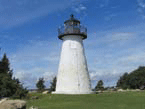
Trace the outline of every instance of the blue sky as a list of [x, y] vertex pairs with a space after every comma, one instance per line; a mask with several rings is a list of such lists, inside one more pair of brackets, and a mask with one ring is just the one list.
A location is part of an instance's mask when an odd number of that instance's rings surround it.
[[58, 34], [56, 29], [61, 25], [63, 25], [64, 21], [70, 17], [70, 14], [74, 14], [76, 18], [80, 20], [82, 24], [86, 25], [88, 32], [88, 38], [84, 42], [85, 52], [87, 60], [88, 66], [89, 71], [92, 82], [92, 87], [95, 86], [97, 81], [101, 79], [103, 80], [105, 86], [115, 86], [117, 81], [121, 75], [125, 72], [130, 72], [138, 68], [138, 66], [145, 66], [145, 31], [145, 0], [119, 0], [121, 1], [113, 0], [52, 0], [12, 0], [14, 1], [6, 0], [0, 0], [0, 47], [2, 48], [0, 52], [0, 58], [6, 52], [11, 64], [11, 68], [15, 71], [13, 76], [18, 77], [25, 86], [29, 88], [35, 88], [35, 85], [39, 77], [44, 77], [46, 81], [46, 87], [49, 88], [49, 83], [52, 79], [57, 73], [61, 48], [62, 41], [57, 38]]

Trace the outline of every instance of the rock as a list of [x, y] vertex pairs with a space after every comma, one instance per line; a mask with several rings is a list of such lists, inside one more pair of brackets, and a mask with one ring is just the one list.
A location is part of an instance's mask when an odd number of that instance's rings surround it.
[[124, 90], [122, 89], [118, 89], [119, 92], [124, 92]]
[[142, 91], [139, 89], [135, 89], [135, 91]]
[[31, 106], [33, 107], [28, 108], [31, 109], [40, 109], [37, 107]]
[[3, 101], [0, 105], [0, 109], [26, 109], [26, 101], [22, 100], [5, 100], [7, 101]]
[[9, 99], [10, 98], [4, 98], [0, 100], [0, 104], [5, 101]]
[[39, 97], [37, 96], [32, 96], [32, 99], [39, 99]]
[[46, 94], [50, 91], [45, 91], [41, 94]]

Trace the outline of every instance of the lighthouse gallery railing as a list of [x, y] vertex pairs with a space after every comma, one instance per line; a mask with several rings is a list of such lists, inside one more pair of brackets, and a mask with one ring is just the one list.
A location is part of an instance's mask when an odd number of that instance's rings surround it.
[[82, 34], [87, 35], [87, 28], [82, 25], [77, 26], [71, 25], [73, 26], [68, 26], [64, 25], [66, 26], [62, 26], [58, 28], [58, 36], [70, 34]]

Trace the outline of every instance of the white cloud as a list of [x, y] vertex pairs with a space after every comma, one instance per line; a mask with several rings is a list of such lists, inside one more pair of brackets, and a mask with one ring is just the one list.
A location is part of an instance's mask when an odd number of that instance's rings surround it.
[[113, 41], [122, 40], [131, 40], [135, 38], [136, 36], [136, 34], [135, 33], [125, 32], [113, 32], [113, 33], [108, 35], [107, 37], [106, 35], [106, 40], [110, 40], [109, 39]]
[[87, 7], [82, 4], [76, 4], [78, 5], [74, 5], [72, 8], [72, 10], [76, 12], [77, 13], [84, 13], [85, 10], [86, 12]]
[[59, 47], [58, 43], [46, 41], [41, 41], [37, 40], [39, 41], [30, 41], [32, 42], [27, 45], [19, 45], [21, 46], [16, 54], [14, 54], [15, 58], [13, 60], [17, 61], [18, 62], [22, 62], [27, 60], [28, 61], [32, 61], [30, 62], [34, 61], [47, 59], [47, 61], [52, 61], [54, 60], [52, 59], [57, 60], [59, 55], [59, 50], [58, 52]]
[[96, 0], [96, 6], [97, 8], [101, 8], [105, 7], [109, 5], [110, 0]]
[[[120, 76], [125, 72], [130, 72], [134, 70], [139, 66], [145, 64], [145, 55], [144, 50], [145, 52], [144, 35], [144, 25], [143, 27], [141, 23], [140, 29], [139, 26], [131, 27], [127, 27], [123, 29], [118, 28], [120, 29], [113, 30], [94, 33], [87, 35], [91, 37], [88, 37], [84, 42], [85, 48], [85, 52], [87, 59], [88, 67], [90, 74], [91, 80], [93, 81], [97, 81], [101, 79], [103, 80], [105, 85], [108, 85], [115, 84]], [[12, 56], [13, 60], [12, 64], [14, 69], [15, 75], [20, 78], [20, 79], [25, 81], [26, 84], [30, 86], [29, 82], [30, 80], [33, 85], [37, 80], [40, 76], [45, 78], [45, 80], [51, 81], [51, 80], [57, 73], [58, 65], [59, 61], [60, 47], [59, 43], [47, 41], [43, 41], [37, 40], [36, 41], [32, 40], [29, 44], [21, 48]], [[136, 30], [136, 28], [141, 31], [133, 32], [131, 32]], [[130, 32], [125, 32], [128, 31]]]
[[46, 81], [47, 87], [49, 83], [48, 81], [51, 81], [52, 79], [56, 74], [58, 65], [60, 50], [59, 43], [47, 41], [39, 41], [41, 40], [33, 41], [32, 40], [28, 42], [30, 43], [26, 45], [21, 47], [18, 51], [13, 54], [12, 55], [10, 59], [11, 64], [11, 68], [13, 68], [14, 72], [14, 76], [20, 79], [21, 82], [25, 84], [23, 85], [26, 86], [30, 88], [34, 88], [37, 81], [40, 77], [44, 77], [44, 78]]
[[50, 1], [46, 1], [44, 0], [40, 2], [35, 0], [34, 1], [26, 0], [22, 1], [16, 0], [11, 1], [7, 0], [3, 1], [1, 1], [2, 8], [1, 6], [0, 11], [0, 28], [7, 28], [17, 26], [23, 24], [32, 20], [41, 16], [45, 16], [53, 12], [60, 11], [65, 9], [71, 5], [72, 1], [63, 0], [63, 1], [56, 0]]
[[16, 70], [13, 76], [14, 77], [19, 78], [20, 82], [23, 83], [24, 83], [24, 87], [33, 88], [37, 87], [35, 86], [37, 82], [39, 79], [40, 78], [44, 78], [45, 84], [47, 88], [48, 88], [48, 87], [50, 83], [51, 80], [52, 82], [52, 80], [56, 75], [56, 73], [54, 72], [48, 72], [49, 70], [50, 69], [46, 68], [37, 67], [29, 70], [24, 69], [20, 69]]
[[118, 15], [115, 14], [111, 14], [109, 15], [104, 17], [105, 20], [108, 21], [112, 20], [112, 19]]
[[[140, 25], [135, 25], [137, 26], [131, 26], [123, 28], [120, 28], [112, 30], [94, 33], [87, 35], [90, 37], [84, 41], [86, 57], [87, 57], [88, 67], [90, 72], [90, 76], [92, 81], [97, 81], [101, 79], [104, 81], [105, 86], [110, 85], [115, 85], [117, 81], [122, 74], [126, 72], [130, 72], [138, 68], [138, 66], [143, 65], [145, 65], [145, 52], [144, 54], [145, 49], [144, 36], [144, 32], [141, 30], [144, 29], [144, 26]], [[136, 29], [139, 30], [141, 31], [136, 31]]]
[[56, 73], [52, 72], [45, 72], [43, 75], [45, 81], [49, 81], [48, 80], [52, 81], [55, 76], [57, 76]]
[[81, 10], [86, 10], [87, 8], [81, 4], [80, 7]]
[[45, 16], [47, 16], [52, 13], [55, 12], [61, 12], [63, 10], [67, 9], [72, 6], [73, 3], [78, 4], [79, 2], [80, 6], [79, 5], [78, 10], [75, 11], [82, 11], [86, 9], [86, 7], [82, 5], [82, 1], [83, 2], [87, 0], [76, 1], [78, 0], [61, 0], [63, 1], [57, 0], [50, 1], [44, 0], [39, 1], [37, 0], [12, 0], [14, 1], [5, 0], [3, 1], [0, 1], [0, 28], [3, 29], [14, 27], [16, 27], [28, 22], [33, 21], [31, 20], [35, 21], [34, 19]]
[[142, 7], [143, 8], [145, 8], [145, 4], [144, 0], [136, 0], [138, 1], [138, 5]]
[[144, 0], [137, 0], [138, 6], [137, 10], [142, 17], [144, 20], [145, 18], [145, 4]]

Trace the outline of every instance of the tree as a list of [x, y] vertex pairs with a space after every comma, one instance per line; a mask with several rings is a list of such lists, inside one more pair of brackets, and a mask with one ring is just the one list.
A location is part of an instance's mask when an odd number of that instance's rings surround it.
[[128, 89], [126, 88], [133, 89], [143, 89], [145, 86], [145, 67], [144, 66], [140, 66], [139, 68], [135, 70], [128, 74], [129, 73], [124, 73], [120, 78], [117, 83], [117, 87], [119, 87], [123, 89]]
[[50, 90], [51, 92], [56, 90], [56, 84], [57, 80], [56, 76], [55, 76], [52, 81], [51, 83], [50, 81], [51, 87], [50, 85]]
[[44, 90], [45, 86], [44, 83], [44, 81], [45, 83], [44, 78], [39, 78], [38, 83], [37, 81], [36, 87], [37, 87], [39, 92], [45, 91]]
[[9, 75], [10, 77], [11, 78], [12, 78], [13, 72], [14, 71], [10, 69], [10, 64], [8, 59], [6, 55], [6, 53], [4, 53], [3, 57], [0, 63], [0, 73], [4, 73]]
[[128, 78], [128, 73], [126, 71], [120, 78], [117, 83], [117, 87], [121, 87], [123, 89], [127, 89], [129, 87], [129, 83], [127, 82]]
[[103, 91], [104, 90], [103, 81], [101, 80], [99, 80], [95, 88], [96, 91], [100, 90]]
[[2, 68], [1, 66], [2, 69], [1, 69], [3, 73], [8, 73], [10, 70], [9, 65], [9, 61], [6, 55], [6, 54], [5, 52], [1, 61]]
[[[1, 61], [0, 62], [0, 97], [6, 97], [17, 96], [21, 98], [21, 94], [17, 93], [15, 93], [19, 90], [23, 90], [23, 95], [26, 95], [28, 92], [26, 88], [24, 89], [21, 83], [17, 81], [19, 81], [20, 80], [13, 78], [12, 77], [13, 71], [11, 70], [9, 66], [10, 64], [8, 59], [6, 55], [6, 53], [5, 53]], [[19, 87], [20, 86], [22, 87]]]

